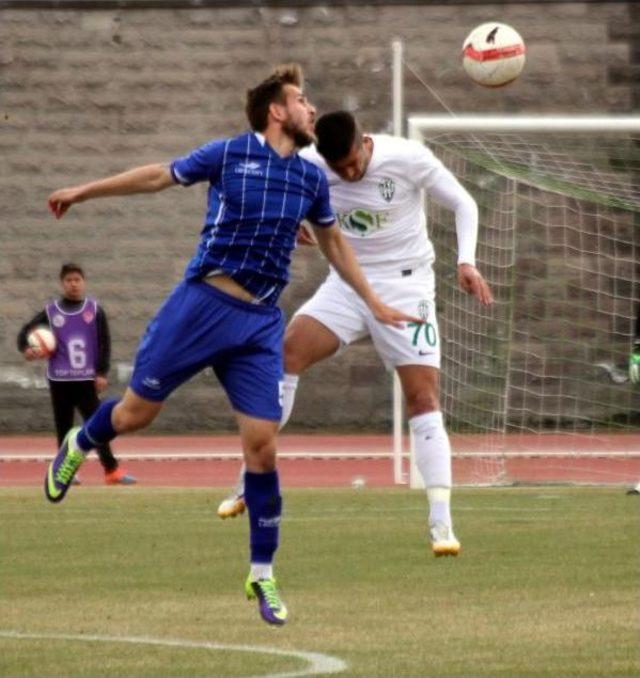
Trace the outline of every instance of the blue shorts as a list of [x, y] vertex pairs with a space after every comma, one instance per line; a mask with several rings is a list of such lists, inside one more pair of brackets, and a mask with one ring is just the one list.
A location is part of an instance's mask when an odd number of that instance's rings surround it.
[[141, 397], [155, 401], [163, 401], [179, 386], [204, 368], [211, 366], [226, 392], [234, 410], [253, 417], [280, 421], [282, 412], [281, 389], [283, 374], [283, 347], [284, 321], [282, 311], [278, 308], [251, 304], [235, 298], [203, 282], [183, 281], [173, 290], [149, 325], [139, 345], [130, 386]]

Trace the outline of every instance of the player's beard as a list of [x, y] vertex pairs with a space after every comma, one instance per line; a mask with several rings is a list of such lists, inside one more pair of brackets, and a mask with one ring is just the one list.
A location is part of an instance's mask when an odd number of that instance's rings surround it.
[[294, 142], [296, 148], [303, 148], [310, 145], [316, 141], [315, 135], [303, 129], [292, 120], [287, 120], [284, 124], [282, 129]]

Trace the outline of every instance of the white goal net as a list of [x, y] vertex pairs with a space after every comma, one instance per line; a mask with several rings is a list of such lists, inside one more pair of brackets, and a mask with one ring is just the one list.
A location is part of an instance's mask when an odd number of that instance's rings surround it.
[[[640, 302], [640, 119], [474, 118], [409, 118], [409, 135], [426, 143], [460, 180], [479, 203], [480, 217], [478, 266], [492, 287], [497, 303], [487, 311], [456, 285], [456, 244], [453, 214], [431, 200], [428, 205], [428, 230], [436, 250], [437, 302], [442, 341], [442, 405], [458, 458], [468, 455], [473, 461], [465, 481], [475, 483], [511, 483], [509, 460], [534, 454], [556, 459], [548, 466], [572, 464], [571, 457], [608, 456], [630, 452], [623, 435], [640, 429], [640, 391], [628, 382], [626, 368]], [[570, 476], [566, 468], [557, 474], [558, 481]], [[414, 468], [412, 486], [421, 485]]]

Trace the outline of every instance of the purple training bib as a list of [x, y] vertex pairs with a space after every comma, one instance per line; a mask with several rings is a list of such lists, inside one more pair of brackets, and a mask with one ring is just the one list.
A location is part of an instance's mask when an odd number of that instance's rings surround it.
[[97, 303], [95, 299], [87, 297], [78, 311], [72, 312], [64, 311], [55, 300], [45, 306], [51, 329], [55, 336], [57, 344], [55, 353], [48, 360], [47, 378], [56, 381], [79, 381], [95, 379], [98, 353], [98, 337], [96, 317], [97, 311]]

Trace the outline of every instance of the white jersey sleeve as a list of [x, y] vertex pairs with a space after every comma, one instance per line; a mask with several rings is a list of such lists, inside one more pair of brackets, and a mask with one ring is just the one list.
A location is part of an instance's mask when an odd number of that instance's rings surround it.
[[411, 142], [416, 144], [415, 148], [416, 158], [414, 164], [416, 171], [416, 180], [427, 193], [428, 197], [434, 199], [445, 207], [454, 212], [458, 247], [458, 264], [467, 263], [475, 266], [475, 256], [478, 228], [478, 211], [476, 202], [455, 177], [430, 150], [418, 142]]
[[458, 249], [458, 264], [467, 263], [475, 266], [475, 257], [478, 229], [478, 209], [475, 201], [466, 190], [448, 170], [444, 168], [438, 173], [437, 178], [428, 190], [428, 195], [455, 213], [455, 220]]

